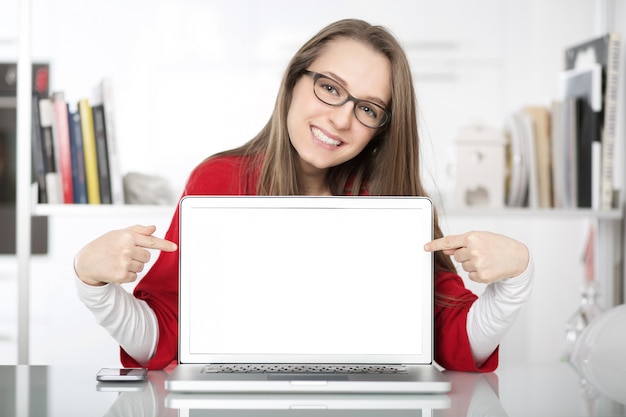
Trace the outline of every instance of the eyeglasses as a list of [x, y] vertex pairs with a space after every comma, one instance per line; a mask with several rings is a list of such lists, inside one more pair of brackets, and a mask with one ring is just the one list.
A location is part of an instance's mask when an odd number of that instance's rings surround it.
[[312, 77], [314, 82], [313, 89], [315, 96], [324, 103], [333, 106], [341, 106], [349, 101], [354, 103], [354, 114], [357, 120], [366, 127], [373, 128], [380, 128], [388, 122], [391, 116], [390, 112], [379, 105], [370, 101], [359, 99], [352, 96], [340, 83], [325, 75], [307, 70], [303, 73]]

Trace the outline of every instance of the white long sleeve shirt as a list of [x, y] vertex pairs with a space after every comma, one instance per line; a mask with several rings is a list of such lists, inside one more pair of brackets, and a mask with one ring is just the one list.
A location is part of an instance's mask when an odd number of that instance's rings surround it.
[[[89, 286], [76, 277], [76, 282], [79, 298], [94, 315], [98, 323], [104, 327], [127, 353], [141, 364], [147, 363], [155, 351], [158, 338], [158, 324], [155, 314], [145, 301], [138, 299], [119, 285], [109, 284], [102, 286]], [[476, 363], [480, 365], [491, 355], [513, 324], [521, 309], [527, 301], [531, 292], [534, 267], [531, 259], [525, 272], [518, 276], [487, 285], [486, 289], [472, 305], [468, 313], [466, 325], [473, 356]]]

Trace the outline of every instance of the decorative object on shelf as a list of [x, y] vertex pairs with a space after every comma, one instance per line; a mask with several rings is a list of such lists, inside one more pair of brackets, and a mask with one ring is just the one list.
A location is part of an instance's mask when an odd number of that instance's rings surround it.
[[595, 279], [595, 228], [593, 224], [590, 227], [586, 244], [583, 255], [583, 261], [585, 268], [585, 274], [580, 303], [579, 307], [565, 325], [566, 345], [563, 355], [563, 360], [571, 360], [572, 353], [582, 334], [594, 319], [600, 315], [603, 311], [597, 300], [599, 294], [597, 281]]
[[456, 203], [462, 207], [480, 207], [499, 208], [504, 206], [505, 182], [505, 138], [501, 132], [493, 128], [478, 124], [468, 126], [462, 129], [456, 140], [457, 154], [457, 166]]
[[175, 197], [170, 185], [166, 179], [158, 176], [134, 172], [130, 172], [123, 176], [124, 196], [125, 204], [160, 205], [171, 205], [176, 203]]

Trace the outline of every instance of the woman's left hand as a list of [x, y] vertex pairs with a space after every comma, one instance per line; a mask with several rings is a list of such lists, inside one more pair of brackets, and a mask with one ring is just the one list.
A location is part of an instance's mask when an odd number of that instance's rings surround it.
[[449, 235], [432, 241], [426, 244], [424, 249], [431, 252], [442, 251], [461, 264], [463, 270], [467, 272], [470, 279], [480, 283], [490, 283], [518, 276], [526, 270], [530, 257], [529, 250], [523, 243], [503, 235], [482, 231], [473, 231], [458, 235]]

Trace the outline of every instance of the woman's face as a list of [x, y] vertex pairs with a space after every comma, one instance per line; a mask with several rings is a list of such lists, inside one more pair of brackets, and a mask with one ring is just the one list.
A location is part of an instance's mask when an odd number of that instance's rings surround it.
[[[301, 76], [294, 87], [293, 96], [288, 115], [287, 124], [290, 139], [299, 156], [302, 168], [309, 173], [316, 170], [326, 170], [352, 159], [362, 151], [379, 129], [368, 128], [357, 120], [354, 113], [355, 102], [349, 101], [339, 106], [331, 106], [319, 100], [314, 93], [314, 78], [309, 76]], [[322, 54], [311, 64], [308, 70], [322, 74], [335, 80], [350, 94], [356, 98], [374, 102], [387, 109], [391, 98], [391, 65], [386, 57], [360, 42], [349, 39], [339, 39], [329, 43]]]

